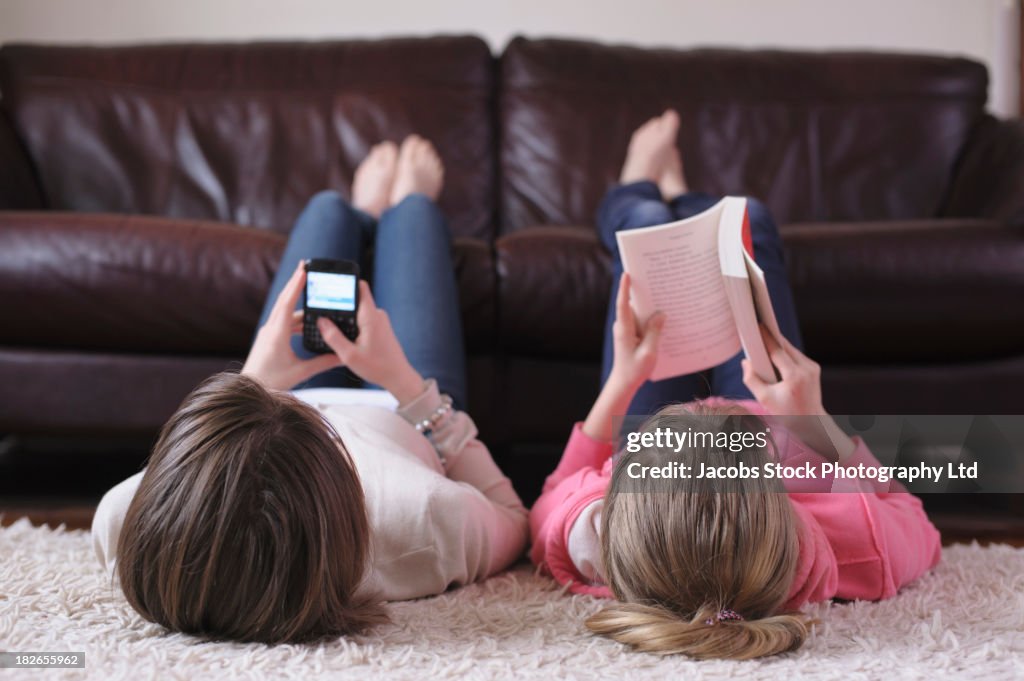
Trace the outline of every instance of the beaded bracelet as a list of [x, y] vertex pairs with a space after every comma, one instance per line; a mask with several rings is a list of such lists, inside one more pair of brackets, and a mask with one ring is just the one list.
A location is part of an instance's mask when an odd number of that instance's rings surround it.
[[[445, 417], [451, 413], [453, 409], [451, 396], [445, 395], [441, 395], [441, 405], [427, 418], [413, 425], [416, 430], [432, 441], [431, 437], [432, 433], [436, 430], [438, 425]], [[443, 468], [447, 463], [445, 455], [435, 445], [435, 450]]]
[[452, 399], [447, 395], [441, 395], [441, 405], [428, 417], [414, 424], [415, 429], [425, 436], [429, 437], [446, 414], [452, 411]]

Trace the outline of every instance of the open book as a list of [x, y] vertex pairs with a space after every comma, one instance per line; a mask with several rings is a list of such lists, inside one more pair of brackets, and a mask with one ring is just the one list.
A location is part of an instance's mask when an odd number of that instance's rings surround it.
[[746, 198], [727, 197], [703, 213], [680, 221], [645, 228], [618, 231], [617, 240], [622, 262], [631, 279], [631, 303], [638, 319], [643, 323], [657, 310], [666, 314], [658, 358], [650, 380], [658, 380], [701, 371], [720, 364], [743, 349], [757, 375], [766, 382], [773, 383], [778, 379], [758, 328], [759, 321], [777, 338], [781, 337], [762, 271], [753, 259]]

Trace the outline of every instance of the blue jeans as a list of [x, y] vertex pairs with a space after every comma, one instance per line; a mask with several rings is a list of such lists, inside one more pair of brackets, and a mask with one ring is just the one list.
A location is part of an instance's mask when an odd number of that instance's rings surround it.
[[[623, 269], [615, 235], [617, 231], [661, 224], [693, 216], [717, 204], [719, 198], [696, 192], [686, 193], [666, 203], [654, 183], [646, 181], [613, 187], [606, 195], [599, 208], [597, 221], [600, 238], [613, 256], [613, 281], [605, 331], [602, 371], [602, 385], [607, 378], [613, 362], [612, 324], [615, 318], [615, 302]], [[630, 407], [630, 414], [652, 414], [666, 404], [684, 402], [711, 395], [737, 399], [749, 399], [753, 396], [742, 382], [742, 352], [710, 370], [710, 376], [700, 373], [647, 382], [639, 390]], [[763, 270], [777, 320], [783, 335], [800, 349], [802, 345], [795, 308], [786, 273], [782, 245], [774, 220], [765, 206], [756, 200], [748, 199], [748, 207], [755, 260]]]
[[[264, 305], [260, 326], [265, 322], [275, 301], [300, 260], [315, 258], [345, 259], [360, 263], [363, 278], [371, 280], [376, 305], [388, 312], [395, 334], [411, 363], [424, 377], [436, 379], [441, 391], [451, 396], [455, 404], [462, 409], [466, 403], [467, 384], [462, 330], [451, 250], [451, 236], [446, 222], [435, 203], [422, 194], [413, 194], [383, 213], [379, 223], [367, 214], [353, 207], [333, 191], [324, 191], [314, 196], [296, 221]], [[343, 367], [322, 373], [295, 387], [348, 387], [359, 385], [359, 380]], [[308, 358], [314, 355], [302, 347], [301, 336], [293, 336], [292, 348], [299, 357]], [[372, 263], [368, 255], [371, 244], [373, 248]]]

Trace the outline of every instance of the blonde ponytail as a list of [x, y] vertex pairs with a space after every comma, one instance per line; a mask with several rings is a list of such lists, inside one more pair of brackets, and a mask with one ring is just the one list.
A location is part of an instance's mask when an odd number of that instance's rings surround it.
[[701, 613], [690, 619], [680, 618], [665, 608], [631, 603], [619, 603], [606, 607], [584, 622], [593, 633], [609, 637], [638, 651], [665, 655], [682, 654], [698, 659], [712, 659], [719, 658], [745, 660], [787, 652], [799, 648], [808, 636], [810, 621], [800, 614], [781, 614], [752, 621], [714, 620]]
[[[602, 514], [602, 553], [606, 581], [619, 602], [607, 607], [585, 621], [589, 630], [640, 650], [660, 654], [683, 654], [698, 658], [751, 659], [795, 650], [805, 642], [812, 621], [797, 613], [782, 611], [793, 581], [799, 550], [796, 520], [784, 488], [778, 480], [761, 477], [743, 481], [721, 478], [664, 480], [628, 477], [629, 465], [658, 466], [676, 460], [689, 470], [699, 470], [703, 461], [719, 466], [761, 466], [773, 458], [768, 448], [749, 447], [739, 451], [695, 446], [664, 452], [655, 447], [622, 453], [616, 464]], [[766, 424], [757, 417], [736, 408], [717, 409], [701, 404], [668, 406], [645, 423], [644, 431], [668, 428], [678, 432], [729, 432], [764, 432]]]

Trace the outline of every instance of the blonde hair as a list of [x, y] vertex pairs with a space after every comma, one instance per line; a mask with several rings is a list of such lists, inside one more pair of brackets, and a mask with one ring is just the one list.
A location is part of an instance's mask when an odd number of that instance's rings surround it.
[[271, 643], [297, 643], [361, 631], [387, 619], [380, 599], [359, 591], [369, 566], [370, 529], [359, 476], [339, 437], [317, 411], [286, 394], [270, 391], [246, 376], [222, 372], [198, 387], [164, 426], [138, 490], [127, 512], [117, 550], [117, 569], [122, 589], [130, 605], [147, 619], [173, 630], [213, 639]]
[[[782, 485], [775, 479], [632, 479], [626, 473], [629, 462], [663, 466], [670, 459], [689, 465], [695, 476], [702, 461], [712, 465], [757, 467], [770, 460], [770, 448], [751, 447], [739, 452], [702, 446], [685, 448], [675, 454], [648, 447], [634, 453], [624, 452], [616, 467], [607, 493], [602, 520], [602, 551], [607, 582], [619, 602], [608, 606], [585, 621], [590, 630], [640, 650], [660, 654], [683, 654], [696, 658], [750, 659], [795, 650], [805, 641], [812, 621], [797, 613], [780, 612], [792, 584], [799, 550], [796, 521]], [[651, 432], [660, 429], [765, 433], [764, 421], [737, 407], [724, 409], [698, 404], [668, 406], [649, 420], [641, 430]], [[742, 620], [717, 618], [724, 609], [741, 614]]]

